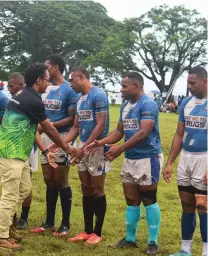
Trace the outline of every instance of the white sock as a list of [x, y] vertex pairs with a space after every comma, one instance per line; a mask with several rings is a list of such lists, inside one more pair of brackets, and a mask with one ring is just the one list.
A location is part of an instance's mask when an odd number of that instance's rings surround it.
[[191, 253], [191, 248], [192, 250], [191, 246], [192, 244], [192, 240], [182, 240], [181, 250], [186, 253]]
[[202, 256], [208, 256], [208, 243], [203, 242], [203, 251]]

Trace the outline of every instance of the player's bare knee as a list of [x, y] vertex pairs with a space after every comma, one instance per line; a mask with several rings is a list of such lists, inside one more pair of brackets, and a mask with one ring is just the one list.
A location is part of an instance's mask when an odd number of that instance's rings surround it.
[[190, 201], [185, 198], [181, 198], [182, 207], [184, 212], [189, 213], [194, 213], [196, 208], [197, 207], [190, 202]]
[[200, 194], [196, 194], [195, 196], [196, 200], [196, 206], [198, 213], [205, 213], [203, 214], [207, 213], [207, 195]]
[[55, 187], [59, 189], [63, 189], [69, 186], [67, 185], [69, 184], [64, 183], [66, 182], [60, 181], [55, 181]]
[[87, 196], [91, 196], [92, 194], [92, 190], [90, 185], [89, 187], [89, 185], [82, 182], [81, 185], [81, 187], [83, 195]]
[[44, 181], [47, 187], [55, 187], [56, 185], [54, 181], [55, 180], [49, 179], [46, 177], [44, 177]]
[[99, 185], [92, 185], [91, 190], [92, 188], [92, 192], [95, 197], [99, 197], [104, 195], [104, 190], [103, 186]]
[[137, 206], [139, 203], [137, 198], [134, 198], [136, 197], [128, 193], [125, 193], [125, 197], [127, 205], [130, 206]]
[[205, 213], [203, 214], [207, 213], [207, 204], [200, 204], [196, 205], [196, 206], [198, 213]]

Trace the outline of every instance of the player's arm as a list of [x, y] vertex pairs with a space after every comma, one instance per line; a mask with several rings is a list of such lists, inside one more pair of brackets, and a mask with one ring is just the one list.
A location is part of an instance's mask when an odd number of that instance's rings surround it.
[[152, 120], [142, 120], [140, 123], [140, 127], [139, 131], [135, 133], [132, 137], [120, 146], [121, 153], [136, 146], [137, 145], [142, 141], [148, 138], [149, 133], [152, 131], [154, 125], [154, 121]]
[[107, 115], [108, 115], [107, 111], [96, 112], [96, 125], [87, 141], [86, 142], [81, 148], [77, 149], [77, 153], [76, 157], [71, 160], [71, 162], [72, 164], [77, 163], [83, 158], [84, 154], [84, 149], [90, 144], [99, 138], [102, 134], [104, 132], [107, 120]]
[[124, 134], [123, 129], [123, 124], [120, 122], [119, 122], [116, 129], [113, 131], [106, 137], [100, 140], [95, 140], [83, 149], [86, 154], [92, 153], [98, 150], [100, 146], [107, 144], [112, 144], [116, 143], [122, 139]]
[[86, 142], [82, 149], [91, 143], [95, 140], [97, 140], [102, 134], [104, 132], [107, 120], [107, 111], [103, 111], [105, 112], [97, 112], [96, 115], [96, 125], [87, 141]]
[[123, 137], [124, 136], [123, 125], [121, 122], [118, 122], [117, 128], [113, 131], [106, 137], [98, 141], [100, 145], [111, 144], [113, 144], [119, 142]]
[[178, 122], [178, 124], [176, 132], [172, 142], [171, 150], [167, 161], [166, 166], [168, 165], [172, 165], [172, 164], [175, 160], [179, 154], [182, 148], [183, 140], [184, 131], [185, 127], [184, 123]]
[[43, 142], [42, 141], [41, 137], [38, 131], [36, 133], [35, 142], [40, 150], [43, 151], [47, 150], [46, 149], [46, 148]]
[[58, 165], [54, 162], [55, 158], [54, 160], [54, 154], [47, 149], [42, 141], [40, 134], [39, 135], [38, 130], [36, 133], [35, 142], [40, 150], [42, 151], [42, 153], [46, 158], [50, 166], [53, 166], [51, 167], [56, 168], [57, 166]]
[[74, 108], [69, 108], [68, 110], [68, 114], [69, 116], [61, 120], [53, 122], [54, 127], [58, 129], [59, 128], [71, 127], [73, 125], [75, 113]]
[[[156, 121], [158, 117], [158, 109], [155, 103], [153, 102], [148, 102], [144, 103], [141, 109], [141, 115], [137, 118], [140, 119], [140, 127], [138, 131], [128, 140], [121, 145], [112, 146], [109, 151], [105, 154], [105, 159], [111, 161], [112, 161], [119, 156], [125, 151], [136, 146], [137, 145], [142, 141], [146, 139], [151, 131], [152, 131], [154, 124]], [[120, 119], [122, 115], [121, 113], [120, 117]]]
[[73, 157], [76, 153], [76, 150], [71, 146], [70, 146], [63, 140], [61, 138], [57, 130], [51, 123], [48, 118], [45, 120], [40, 122], [40, 124], [42, 127], [44, 131], [53, 142], [60, 147], [68, 154], [72, 155]]
[[76, 139], [79, 134], [79, 127], [78, 116], [76, 115], [74, 119], [74, 122], [72, 127], [65, 137], [64, 136], [64, 141], [68, 143], [71, 142]]

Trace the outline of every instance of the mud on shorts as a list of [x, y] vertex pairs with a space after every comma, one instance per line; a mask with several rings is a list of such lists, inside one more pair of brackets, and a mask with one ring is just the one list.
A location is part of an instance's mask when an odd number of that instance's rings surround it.
[[158, 183], [162, 169], [163, 165], [164, 158], [162, 153], [160, 154], [149, 158], [139, 159], [135, 159], [135, 160], [124, 158], [121, 174], [122, 183], [128, 183], [146, 186]]
[[[98, 176], [103, 175], [109, 171], [111, 170], [111, 163], [108, 161], [106, 161], [104, 160], [105, 146], [101, 146], [98, 151], [95, 152], [88, 155], [85, 154], [83, 158], [78, 165], [78, 172], [87, 171], [93, 176]], [[78, 148], [82, 147], [84, 144], [84, 143], [80, 141], [78, 145]]]
[[204, 175], [205, 175], [208, 170], [208, 163], [207, 165], [208, 157], [208, 153], [206, 152], [191, 152], [181, 151], [177, 171], [177, 184], [180, 186], [192, 186], [197, 189], [200, 190], [207, 190], [207, 185], [206, 185], [202, 183]]

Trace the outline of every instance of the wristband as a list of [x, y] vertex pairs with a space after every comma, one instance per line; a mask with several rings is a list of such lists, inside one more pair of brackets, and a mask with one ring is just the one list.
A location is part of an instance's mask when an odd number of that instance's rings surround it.
[[42, 155], [45, 156], [46, 156], [49, 151], [47, 148], [46, 150], [42, 151]]

